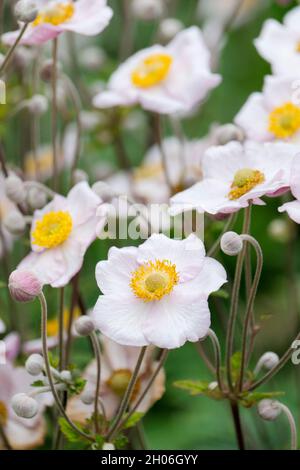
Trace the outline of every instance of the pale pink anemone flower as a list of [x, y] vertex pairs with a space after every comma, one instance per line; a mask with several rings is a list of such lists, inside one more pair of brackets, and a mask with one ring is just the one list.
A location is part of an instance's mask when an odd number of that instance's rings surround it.
[[299, 142], [300, 138], [300, 103], [298, 93], [298, 89], [299, 83], [295, 77], [280, 77], [266, 76], [262, 93], [255, 92], [250, 96], [237, 115], [234, 122], [243, 129], [249, 139], [261, 142], [280, 140], [295, 142]]
[[248, 206], [251, 200], [254, 204], [263, 205], [262, 196], [275, 196], [288, 190], [292, 160], [297, 153], [297, 147], [291, 144], [281, 143], [258, 143], [249, 141], [244, 144], [233, 142], [223, 146], [211, 147], [206, 153], [202, 163], [203, 173], [203, 180], [195, 185], [171, 198], [170, 214], [174, 215], [194, 209], [201, 213], [218, 214], [235, 212]]
[[[38, 414], [34, 418], [28, 419], [21, 418], [16, 415], [11, 406], [11, 401], [13, 396], [18, 393], [26, 393], [33, 390], [30, 386], [33, 381], [32, 378], [23, 367], [15, 367], [12, 363], [19, 351], [20, 340], [17, 334], [9, 334], [4, 340], [6, 348], [6, 358], [7, 362], [3, 365], [0, 361], [0, 422], [11, 446], [15, 450], [25, 450], [35, 448], [43, 444], [46, 433], [46, 423], [43, 417], [43, 413], [46, 406], [52, 406], [52, 399], [49, 394], [38, 395], [37, 400], [39, 404]], [[2, 440], [0, 436], [0, 450], [4, 449]]]
[[131, 106], [139, 103], [144, 109], [163, 114], [170, 114], [178, 112], [188, 112], [203, 99], [204, 99], [209, 91], [219, 85], [221, 79], [219, 75], [210, 73], [210, 54], [204, 42], [201, 31], [196, 27], [192, 27], [179, 33], [167, 46], [155, 45], [149, 48], [139, 51], [121, 65], [112, 76], [108, 84], [108, 90], [97, 94], [93, 101], [94, 106], [100, 108], [109, 108], [113, 106]]
[[287, 212], [288, 216], [294, 221], [298, 224], [300, 224], [300, 155], [297, 155], [294, 159], [292, 164], [290, 185], [291, 191], [296, 200], [286, 203], [279, 207], [278, 210], [280, 212]]
[[96, 238], [96, 231], [104, 227], [106, 220], [103, 215], [97, 216], [97, 210], [102, 202], [100, 198], [92, 191], [86, 182], [81, 182], [74, 186], [66, 197], [57, 194], [51, 202], [42, 209], [34, 212], [31, 230], [31, 253], [20, 263], [19, 268], [33, 270], [43, 284], [49, 284], [53, 287], [63, 287], [78, 273], [82, 266], [86, 250]]
[[[79, 0], [75, 2], [71, 0], [60, 0], [56, 1], [42, 0], [36, 0], [39, 10], [38, 16], [34, 22], [30, 23], [19, 44], [30, 45], [38, 45], [55, 38], [62, 33], [67, 31], [89, 36], [97, 35], [107, 27], [113, 15], [112, 9], [107, 6], [107, 0]], [[9, 32], [2, 35], [2, 42], [5, 44], [11, 44], [15, 42], [21, 30], [12, 32]]]
[[154, 234], [148, 240], [138, 247], [129, 247], [120, 249], [113, 247], [109, 252], [107, 261], [100, 261], [96, 268], [96, 277], [98, 285], [103, 294], [99, 297], [93, 312], [93, 318], [98, 329], [111, 339], [123, 345], [134, 346], [154, 345], [158, 347], [170, 349], [180, 347], [187, 341], [195, 342], [207, 335], [210, 325], [210, 313], [207, 301], [209, 294], [219, 289], [226, 281], [226, 274], [222, 265], [213, 259], [205, 257], [205, 250], [202, 241], [193, 234], [184, 240], [173, 240], [161, 234]]
[[[136, 365], [140, 351], [140, 348], [125, 346], [118, 344], [106, 337], [102, 336], [101, 340], [103, 348], [103, 352], [101, 358], [101, 378], [100, 397], [107, 419], [112, 419], [116, 413]], [[96, 389], [96, 379], [97, 371], [96, 362], [94, 361], [89, 364], [84, 373], [83, 378], [88, 381], [82, 394], [71, 399], [68, 403], [67, 412], [71, 419], [82, 424], [94, 414], [94, 403], [90, 404], [84, 404], [81, 398], [88, 394], [94, 397]], [[133, 393], [131, 405], [135, 405], [144, 391], [158, 364], [153, 358], [153, 351], [150, 347], [143, 361]], [[154, 403], [161, 398], [165, 390], [165, 374], [163, 369], [161, 369], [149, 391], [136, 410], [142, 413], [146, 413]]]
[[261, 56], [271, 64], [273, 73], [279, 75], [299, 75], [300, 71], [300, 57], [299, 53], [300, 49], [300, 33], [299, 29], [300, 15], [300, 7], [296, 7], [288, 12], [285, 17], [282, 24], [273, 19], [268, 19], [264, 24], [259, 37], [254, 42], [256, 48]]

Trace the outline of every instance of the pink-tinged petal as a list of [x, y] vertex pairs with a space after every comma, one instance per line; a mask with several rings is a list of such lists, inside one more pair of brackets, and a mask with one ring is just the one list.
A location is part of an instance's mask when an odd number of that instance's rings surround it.
[[289, 102], [293, 102], [293, 96], [295, 92], [294, 84], [298, 77], [292, 76], [286, 76], [282, 77], [274, 76], [266, 76], [264, 84], [263, 92], [265, 103], [265, 105], [270, 112], [274, 110], [274, 108], [279, 107]]
[[[40, 339], [34, 339], [36, 340], [31, 340], [24, 343], [22, 350], [24, 354], [29, 355], [36, 353], [42, 353], [42, 340]], [[51, 350], [58, 346], [59, 341], [57, 337], [48, 337], [47, 341], [48, 349]]]
[[119, 249], [120, 248], [112, 247], [109, 252], [107, 261], [100, 261], [96, 267], [96, 279], [99, 288], [103, 294], [122, 295], [132, 293], [130, 286], [131, 275], [133, 271], [137, 269], [138, 265], [136, 260], [137, 256], [137, 248], [133, 247], [127, 247]]
[[288, 29], [277, 21], [272, 19], [268, 19], [264, 24], [261, 32], [259, 37], [254, 41], [255, 46], [259, 53], [262, 57], [273, 65], [279, 62], [283, 58], [284, 58], [289, 50], [292, 54], [296, 49], [295, 44], [297, 41], [297, 39], [293, 33], [287, 30]]
[[[185, 292], [181, 290], [179, 295], [190, 295], [195, 297], [200, 296], [203, 298], [207, 298], [212, 292], [216, 292], [221, 288], [223, 284], [227, 282], [227, 276], [226, 272], [224, 268], [219, 262], [212, 258], [205, 257], [201, 270], [197, 277], [190, 282], [185, 284], [184, 287], [186, 290]], [[178, 295], [179, 293], [179, 289], [182, 286], [178, 286]]]
[[204, 299], [199, 299], [194, 303], [188, 303], [181, 298], [180, 294], [175, 292], [165, 297], [156, 303], [143, 325], [143, 331], [149, 344], [162, 348], [172, 349], [181, 347], [187, 341], [195, 342], [207, 335], [210, 325], [210, 313], [207, 301]]
[[297, 154], [293, 160], [291, 170], [290, 186], [292, 194], [296, 199], [300, 200], [300, 154]]
[[185, 60], [188, 60], [191, 65], [195, 67], [195, 57], [198, 56], [198, 63], [202, 70], [204, 69], [208, 70], [210, 68], [211, 56], [210, 52], [204, 40], [203, 34], [199, 28], [193, 26], [178, 33], [172, 41], [168, 44], [166, 48], [170, 53], [176, 57], [178, 55], [183, 56]]
[[295, 33], [299, 35], [299, 31], [300, 13], [300, 7], [298, 6], [289, 11], [286, 15], [284, 19], [284, 23], [287, 28], [294, 31]]
[[175, 93], [172, 97], [168, 90], [167, 90], [162, 87], [155, 87], [146, 91], [141, 91], [139, 95], [139, 101], [144, 109], [162, 114], [172, 114], [187, 111], [185, 104], [175, 96]]
[[73, 221], [73, 225], [77, 226], [83, 224], [91, 217], [95, 217], [97, 208], [101, 204], [101, 199], [92, 191], [87, 182], [80, 182], [71, 189], [67, 197], [67, 201], [69, 205]]
[[18, 266], [18, 268], [23, 269], [29, 269], [33, 271], [37, 276], [40, 281], [45, 285], [50, 284], [60, 277], [64, 275], [65, 267], [62, 256], [60, 250], [56, 248], [51, 250], [45, 250], [44, 252], [40, 253], [31, 252], [22, 260]]
[[[83, 264], [85, 251], [86, 253], [87, 246], [81, 243], [77, 239], [74, 234], [63, 244], [63, 249], [61, 249], [60, 254], [64, 268], [63, 274], [59, 277], [55, 278], [51, 283], [51, 286], [56, 288], [63, 287], [68, 284], [73, 277], [79, 272]], [[53, 250], [49, 250], [50, 253]]]
[[137, 100], [135, 96], [133, 97], [113, 91], [105, 91], [100, 93], [94, 97], [92, 103], [94, 107], [102, 109], [119, 106], [131, 106], [137, 103]]
[[17, 333], [12, 332], [4, 338], [4, 342], [6, 351], [6, 356], [7, 360], [12, 361], [17, 357], [20, 351], [21, 342], [20, 335]]
[[186, 240], [173, 240], [162, 234], [154, 234], [145, 242], [139, 246], [138, 251], [137, 259], [140, 264], [146, 263], [150, 261], [161, 260], [167, 260], [176, 265], [176, 269], [179, 275], [179, 282], [186, 282], [197, 276], [201, 269], [204, 261], [205, 249], [202, 241], [196, 235], [190, 235]]
[[114, 295], [104, 295], [99, 297], [92, 314], [96, 327], [105, 335], [114, 341], [127, 346], [144, 346], [149, 344], [144, 335], [143, 329], [143, 325], [147, 317], [151, 317], [153, 307], [152, 302], [144, 302], [139, 299], [135, 298], [133, 294], [130, 296], [124, 296], [116, 294]]
[[[232, 184], [233, 177], [237, 170], [243, 168], [245, 159], [244, 149], [243, 145], [237, 142], [231, 142], [223, 146], [212, 146], [205, 152], [202, 163], [202, 167], [204, 178], [220, 179], [223, 183]], [[220, 167], [222, 167], [222, 171], [220, 173]]]
[[300, 224], [300, 201], [296, 200], [288, 203], [286, 203], [284, 204], [278, 208], [278, 211], [281, 212], [287, 212], [290, 218], [297, 223]]
[[93, 36], [102, 32], [108, 25], [113, 15], [113, 10], [107, 6], [107, 0], [78, 0], [75, 4], [75, 9], [74, 16], [68, 21], [62, 24], [61, 23], [61, 28], [66, 31], [71, 31], [82, 35]]
[[44, 442], [45, 437], [47, 428], [46, 423], [42, 417], [40, 417], [38, 423], [33, 427], [29, 429], [24, 425], [17, 420], [11, 419], [8, 422], [5, 428], [6, 435], [11, 445], [14, 450], [27, 450], [35, 448], [42, 445]]
[[234, 120], [236, 124], [240, 126], [246, 133], [248, 138], [261, 142], [268, 141], [273, 139], [273, 135], [268, 131], [269, 123], [269, 111], [266, 106], [263, 94], [259, 93], [253, 93], [248, 99], [237, 115]]
[[[54, 26], [50, 24], [45, 23], [34, 27], [33, 26], [29, 26], [22, 38], [20, 42], [21, 45], [39, 45], [44, 43], [55, 38], [64, 31], [58, 26]], [[2, 41], [4, 44], [11, 45], [14, 43], [21, 30], [17, 31], [6, 33], [2, 35]]]

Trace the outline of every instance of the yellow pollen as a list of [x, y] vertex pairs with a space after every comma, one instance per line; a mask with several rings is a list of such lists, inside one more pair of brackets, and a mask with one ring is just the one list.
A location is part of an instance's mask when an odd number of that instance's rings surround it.
[[[50, 337], [54, 337], [58, 336], [59, 330], [59, 323], [58, 316], [55, 318], [49, 319], [47, 322], [47, 336]], [[63, 316], [63, 324], [65, 333], [68, 329], [71, 315], [69, 309], [64, 309]], [[78, 307], [77, 306], [74, 310], [73, 315], [73, 320], [77, 319], [80, 315], [80, 311]]]
[[1, 426], [5, 426], [7, 422], [8, 418], [8, 411], [6, 406], [3, 401], [0, 401], [0, 424]]
[[[126, 390], [131, 379], [132, 373], [129, 369], [119, 369], [114, 371], [110, 378], [108, 379], [106, 383], [108, 386], [117, 396], [122, 397]], [[138, 394], [140, 390], [140, 379], [138, 378], [132, 394], [131, 401], [134, 401]]]
[[59, 211], [56, 212], [52, 211], [45, 214], [42, 219], [37, 221], [34, 229], [32, 235], [33, 244], [45, 248], [52, 248], [56, 247], [60, 245], [67, 240], [72, 230], [73, 224], [71, 215], [67, 212]]
[[179, 282], [179, 276], [176, 270], [176, 266], [167, 260], [156, 260], [156, 261], [143, 264], [135, 271], [132, 274], [130, 286], [136, 296], [147, 302], [159, 300], [166, 295], [170, 294], [174, 287]]
[[228, 195], [230, 200], [234, 200], [238, 199], [242, 196], [247, 193], [255, 187], [265, 181], [265, 177], [263, 173], [258, 170], [248, 169], [250, 168], [246, 168], [237, 171], [234, 177], [233, 184], [232, 182], [231, 188], [232, 188]]
[[288, 138], [294, 135], [298, 131], [300, 130], [300, 108], [292, 103], [288, 102], [282, 106], [278, 107], [273, 110], [269, 116], [269, 131], [276, 137], [280, 139]]
[[141, 62], [133, 71], [131, 75], [132, 82], [136, 87], [145, 88], [149, 88], [154, 86], [162, 82], [166, 78], [169, 73], [171, 66], [173, 62], [173, 58], [167, 54], [152, 54], [141, 61]]
[[73, 3], [74, 2], [53, 2], [41, 10], [37, 17], [33, 23], [33, 26], [38, 26], [38, 25], [47, 23], [52, 25], [57, 26], [70, 20], [74, 14], [75, 9]]

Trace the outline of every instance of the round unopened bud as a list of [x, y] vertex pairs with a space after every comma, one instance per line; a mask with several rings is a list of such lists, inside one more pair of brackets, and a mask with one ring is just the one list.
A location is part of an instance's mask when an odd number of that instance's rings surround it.
[[165, 43], [167, 43], [173, 39], [181, 30], [183, 30], [184, 26], [182, 22], [176, 18], [167, 18], [163, 20], [162, 20], [159, 26], [158, 34], [161, 41]]
[[78, 318], [75, 323], [75, 330], [79, 336], [87, 336], [91, 334], [95, 329], [95, 326], [93, 321], [90, 317], [86, 316], [81, 316], [83, 317]]
[[100, 197], [103, 202], [110, 202], [113, 198], [116, 195], [110, 185], [105, 182], [101, 181], [97, 181], [99, 182], [94, 183], [92, 187], [92, 190]]
[[84, 390], [80, 397], [81, 400], [83, 404], [88, 405], [92, 404], [94, 402], [95, 398], [95, 390], [92, 390], [91, 388], [89, 389]]
[[47, 112], [48, 108], [48, 101], [46, 97], [42, 95], [38, 94], [35, 94], [29, 101], [28, 99], [27, 106], [28, 108], [31, 113], [37, 116], [40, 116]]
[[25, 199], [27, 194], [26, 189], [23, 182], [17, 175], [13, 174], [8, 176], [5, 180], [4, 184], [5, 192], [8, 198], [12, 201], [17, 204], [22, 203]]
[[39, 354], [33, 354], [28, 357], [28, 358], [25, 364], [25, 367], [28, 373], [33, 376], [37, 376], [43, 372], [44, 366], [44, 358]]
[[278, 401], [269, 399], [264, 399], [259, 402], [257, 406], [259, 416], [263, 419], [268, 421], [272, 421], [276, 419], [280, 414], [282, 410], [280, 403]]
[[11, 295], [13, 299], [19, 302], [29, 302], [35, 299], [42, 291], [42, 284], [33, 272], [20, 269], [17, 269], [10, 274], [8, 285]]
[[230, 142], [233, 141], [243, 142], [245, 138], [245, 134], [241, 128], [233, 124], [225, 124], [216, 130], [216, 138], [219, 145], [225, 145]]
[[85, 181], [88, 181], [89, 178], [87, 173], [83, 170], [81, 169], [77, 169], [74, 171], [73, 178], [75, 184], [78, 183]]
[[259, 360], [259, 361], [262, 365], [264, 367], [269, 370], [273, 369], [278, 363], [279, 361], [279, 357], [276, 353], [272, 352], [267, 352], [263, 354]]
[[40, 209], [44, 207], [46, 205], [47, 201], [47, 197], [46, 193], [42, 190], [38, 188], [34, 187], [33, 187], [28, 190], [27, 199], [27, 201], [31, 208], [34, 209]]
[[24, 393], [21, 393], [14, 395], [11, 402], [12, 407], [17, 416], [28, 419], [32, 418], [37, 415], [38, 409], [38, 404], [36, 400], [31, 397], [30, 397]]
[[26, 228], [26, 221], [22, 214], [19, 212], [15, 210], [14, 210], [4, 217], [3, 224], [7, 231], [11, 233], [12, 235], [19, 236], [23, 234]]
[[[48, 59], [43, 63], [41, 68], [40, 71], [40, 76], [42, 80], [46, 82], [50, 82], [52, 79], [53, 64], [53, 60], [52, 59]], [[57, 70], [57, 74], [59, 74], [61, 72], [62, 68], [61, 64], [58, 62], [56, 65]]]
[[147, 21], [151, 21], [156, 19], [162, 16], [164, 11], [164, 6], [162, 0], [133, 0], [131, 7], [133, 16], [141, 20]]
[[72, 375], [70, 371], [68, 370], [62, 370], [64, 371], [60, 372], [60, 377], [62, 381], [67, 382], [71, 382], [72, 380]]
[[109, 450], [107, 451], [115, 450], [115, 448], [114, 444], [107, 442], [103, 444], [102, 450]]
[[269, 224], [268, 231], [268, 232], [270, 236], [274, 240], [281, 243], [287, 243], [292, 238], [293, 234], [293, 232], [291, 224], [289, 224], [287, 220], [281, 219], [277, 218], [279, 219], [275, 219]]
[[17, 20], [22, 22], [27, 23], [33, 22], [36, 18], [38, 14], [38, 8], [35, 1], [30, 0], [19, 0], [16, 4], [14, 8], [14, 14]]
[[230, 231], [231, 232], [227, 232], [222, 236], [220, 244], [222, 251], [226, 254], [230, 256], [236, 256], [242, 250], [243, 246], [243, 241], [241, 237], [237, 233]]

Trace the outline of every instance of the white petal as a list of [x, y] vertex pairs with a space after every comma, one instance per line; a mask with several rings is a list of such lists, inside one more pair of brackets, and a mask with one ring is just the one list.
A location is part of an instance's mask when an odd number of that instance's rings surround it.
[[284, 204], [280, 207], [278, 209], [279, 212], [287, 212], [290, 218], [297, 223], [300, 224], [300, 201], [297, 200]]

